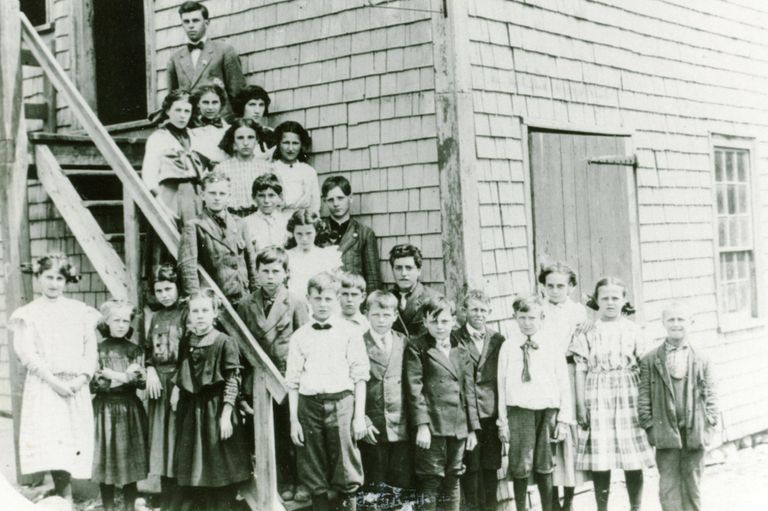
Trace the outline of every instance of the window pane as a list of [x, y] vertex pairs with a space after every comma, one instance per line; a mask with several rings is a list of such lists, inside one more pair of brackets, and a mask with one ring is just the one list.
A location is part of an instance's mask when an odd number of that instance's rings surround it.
[[741, 216], [740, 219], [740, 229], [739, 229], [741, 237], [740, 242], [740, 246], [751, 246], [752, 235], [751, 228], [751, 224], [748, 216]]
[[724, 276], [727, 281], [732, 281], [735, 277], [735, 267], [732, 253], [725, 253], [725, 262], [726, 270]]
[[727, 185], [727, 214], [736, 214], [736, 185]]
[[734, 166], [733, 157], [734, 155], [732, 151], [728, 151], [726, 154], [726, 181], [734, 181]]
[[738, 246], [740, 237], [739, 236], [739, 218], [730, 217], [729, 220], [729, 232], [728, 245], [732, 247]]
[[721, 150], [715, 150], [715, 172], [716, 182], [723, 182], [723, 164], [724, 152]]
[[47, 22], [46, 7], [47, 0], [20, 0], [20, 9], [27, 17], [32, 25], [35, 26], [43, 25]]
[[719, 218], [718, 223], [718, 238], [720, 247], [725, 247], [727, 244], [728, 235], [728, 231], [727, 226], [728, 222], [727, 218]]
[[746, 182], [747, 180], [746, 173], [747, 175], [746, 168], [746, 154], [743, 150], [738, 153], [737, 167], [738, 169], [738, 182]]
[[717, 214], [725, 214], [726, 210], [726, 199], [724, 187], [723, 185], [718, 184], [716, 188], [717, 206]]
[[727, 292], [727, 312], [731, 313], [739, 311], [738, 310], [737, 302], [738, 298], [738, 292], [737, 288], [735, 284], [728, 284], [726, 294]]
[[739, 279], [746, 279], [748, 275], [748, 263], [745, 252], [738, 253], [736, 258], [737, 274]]
[[749, 204], [748, 199], [748, 187], [745, 185], [739, 185], [737, 189], [738, 193], [737, 208], [737, 213], [747, 213]]

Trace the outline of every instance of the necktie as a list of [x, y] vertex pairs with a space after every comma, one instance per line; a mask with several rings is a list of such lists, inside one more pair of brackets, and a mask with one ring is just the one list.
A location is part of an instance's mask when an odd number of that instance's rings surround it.
[[263, 299], [264, 311], [265, 316], [268, 316], [270, 312], [274, 302], [274, 297], [266, 296], [268, 295], [264, 294], [262, 296]]
[[204, 46], [204, 41], [200, 41], [196, 43], [190, 42], [187, 43], [187, 47], [190, 52], [194, 51], [195, 50], [202, 50]]
[[389, 355], [391, 347], [391, 342], [388, 336], [384, 335], [386, 336], [381, 337], [381, 345], [385, 354]]
[[406, 309], [407, 303], [407, 294], [405, 293], [401, 293], [400, 296], [399, 304], [399, 308], [401, 311]]
[[214, 126], [218, 128], [222, 128], [223, 127], [223, 123], [221, 118], [217, 117], [218, 118], [210, 119], [205, 117], [201, 117], [200, 119], [201, 125], [206, 126], [206, 125], [210, 125]]
[[312, 328], [316, 330], [326, 330], [331, 329], [332, 325], [328, 323], [326, 323], [322, 324], [316, 322], [312, 324]]
[[531, 378], [529, 367], [529, 349], [538, 349], [538, 344], [533, 341], [530, 336], [527, 336], [525, 343], [520, 347], [523, 351], [523, 361], [522, 382], [529, 382]]

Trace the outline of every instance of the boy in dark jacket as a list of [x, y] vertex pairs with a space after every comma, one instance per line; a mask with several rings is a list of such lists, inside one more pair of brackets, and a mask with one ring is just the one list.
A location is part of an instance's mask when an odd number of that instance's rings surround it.
[[642, 358], [638, 401], [639, 423], [646, 430], [649, 441], [656, 449], [656, 462], [659, 473], [659, 495], [663, 511], [697, 511], [701, 510], [700, 493], [701, 476], [704, 466], [704, 454], [718, 420], [718, 407], [714, 380], [710, 363], [699, 350], [695, 350], [689, 343], [688, 330], [692, 322], [692, 314], [686, 306], [674, 302], [662, 312], [662, 321], [667, 333], [665, 341], [657, 348], [650, 351]]
[[464, 471], [463, 458], [465, 451], [474, 449], [477, 443], [476, 433], [480, 428], [476, 405], [475, 387], [469, 355], [465, 347], [451, 342], [451, 331], [455, 323], [455, 306], [443, 297], [435, 297], [422, 303], [420, 313], [427, 331], [410, 342], [406, 352], [406, 386], [407, 406], [412, 426], [416, 428], [415, 441], [414, 466], [422, 509], [437, 510], [437, 500], [441, 501], [440, 509], [459, 511], [459, 478]]

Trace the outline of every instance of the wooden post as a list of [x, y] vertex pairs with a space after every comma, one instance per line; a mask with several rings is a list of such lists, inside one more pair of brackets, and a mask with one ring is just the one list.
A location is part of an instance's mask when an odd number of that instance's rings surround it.
[[255, 470], [256, 504], [253, 509], [268, 511], [275, 509], [280, 509], [281, 505], [277, 494], [277, 480], [276, 476], [277, 470], [275, 451], [273, 401], [268, 391], [264, 374], [260, 371], [254, 373], [253, 392], [254, 426], [255, 444], [257, 451], [255, 455]]
[[438, 164], [440, 172], [443, 254], [446, 295], [458, 302], [466, 285], [484, 287], [483, 278], [478, 194], [477, 187], [474, 118], [472, 91], [469, 36], [468, 32], [469, 20], [467, 2], [463, 0], [445, 0], [443, 15], [433, 15], [433, 53], [435, 72], [436, 117], [438, 145]]
[[[0, 235], [2, 239], [5, 287], [5, 309], [8, 314], [32, 299], [31, 281], [21, 274], [20, 267], [24, 257], [29, 255], [29, 235], [26, 211], [26, 180], [27, 176], [26, 145], [26, 133], [23, 118], [23, 103], [21, 57], [21, 29], [19, 19], [19, 0], [0, 1]], [[8, 343], [11, 379], [14, 445], [17, 481], [22, 484], [34, 481], [35, 477], [21, 477], [18, 450], [18, 440], [24, 372], [18, 363], [12, 349], [12, 333], [8, 331]]]

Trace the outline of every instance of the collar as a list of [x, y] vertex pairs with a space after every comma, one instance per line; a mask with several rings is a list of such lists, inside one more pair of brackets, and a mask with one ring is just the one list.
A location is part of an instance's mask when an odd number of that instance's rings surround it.
[[407, 298], [411, 296], [416, 291], [420, 284], [418, 280], [411, 289], [407, 291], [403, 291], [401, 288], [397, 287], [398, 295], [399, 296], [404, 296]]
[[226, 225], [227, 220], [228, 216], [228, 213], [226, 208], [220, 212], [216, 213], [205, 207], [204, 210], [206, 214], [218, 224]]
[[391, 330], [383, 335], [381, 335], [376, 332], [371, 328], [369, 331], [369, 334], [373, 340], [375, 342], [379, 344], [384, 344], [385, 339], [392, 339], [392, 332]]
[[258, 216], [266, 221], [271, 222], [276, 220], [278, 216], [278, 212], [275, 208], [271, 214], [266, 214], [261, 210], [257, 210], [256, 213]]
[[364, 325], [367, 320], [367, 319], [363, 314], [358, 312], [356, 315], [350, 318], [344, 318], [348, 321], [349, 321], [358, 325]]
[[349, 217], [344, 221], [340, 223], [336, 221], [333, 217], [329, 217], [330, 224], [332, 228], [341, 229], [346, 229], [349, 225], [351, 218], [352, 217]]
[[310, 323], [317, 323], [322, 325], [329, 324], [333, 326], [336, 326], [337, 324], [333, 315], [332, 315], [327, 319], [323, 321], [319, 320], [314, 317], [314, 315], [310, 315]]
[[[517, 334], [518, 338], [516, 339], [516, 343], [520, 346], [524, 345], [527, 340], [528, 336], [524, 334], [518, 330]], [[539, 345], [543, 344], [537, 340], [541, 335], [541, 330], [537, 331], [537, 332], [530, 336], [531, 340]]]
[[473, 339], [477, 337], [482, 337], [484, 340], [486, 332], [477, 330], [474, 328], [468, 323], [465, 324], [466, 328], [468, 332]]
[[207, 35], [206, 35], [196, 42], [194, 42], [189, 39], [188, 38], [185, 44], [190, 45], [197, 45], [202, 43], [204, 47], [207, 42]]
[[688, 341], [684, 341], [680, 346], [676, 346], [666, 340], [665, 339], [664, 345], [665, 351], [668, 352], [677, 351], [681, 351], [685, 350], [689, 348], [689, 344]]

